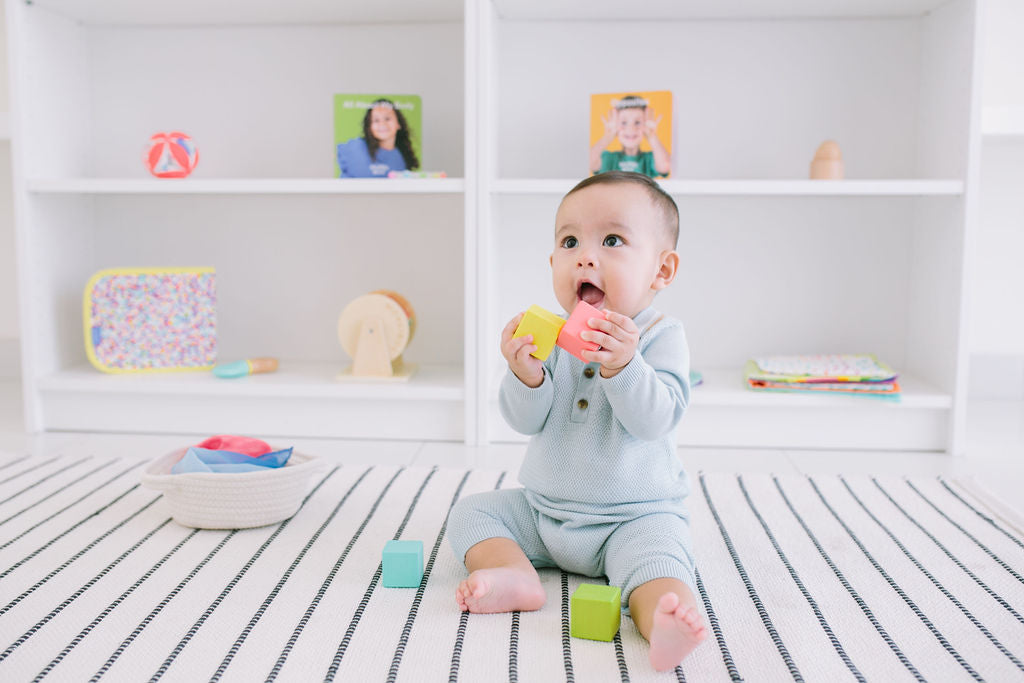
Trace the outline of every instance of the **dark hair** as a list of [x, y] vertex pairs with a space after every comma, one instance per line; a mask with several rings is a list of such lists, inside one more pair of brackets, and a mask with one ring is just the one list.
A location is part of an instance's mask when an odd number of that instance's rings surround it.
[[372, 133], [371, 122], [373, 108], [383, 105], [392, 109], [399, 124], [399, 129], [396, 134], [396, 147], [402, 155], [407, 170], [413, 170], [419, 168], [419, 161], [412, 147], [410, 130], [404, 116], [398, 107], [390, 100], [382, 98], [373, 102], [367, 110], [363, 120], [363, 133], [371, 159], [376, 160], [376, 155], [379, 148], [379, 143]]
[[633, 108], [640, 109], [646, 109], [648, 105], [647, 99], [634, 95], [627, 95], [618, 100], [614, 107], [617, 110]]
[[664, 227], [674, 249], [678, 245], [679, 227], [679, 214], [677, 204], [669, 194], [653, 179], [641, 173], [612, 170], [587, 177], [581, 181], [564, 196], [562, 201], [571, 195], [585, 188], [600, 184], [615, 184], [630, 183], [641, 186], [648, 194], [654, 205], [661, 210], [664, 218]]

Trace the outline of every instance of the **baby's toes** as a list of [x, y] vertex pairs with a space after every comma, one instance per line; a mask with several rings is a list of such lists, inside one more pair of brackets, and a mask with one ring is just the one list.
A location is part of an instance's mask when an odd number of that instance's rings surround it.
[[676, 613], [678, 619], [692, 630], [696, 631], [703, 628], [703, 621], [701, 616], [697, 609], [691, 606], [684, 608], [680, 608]]

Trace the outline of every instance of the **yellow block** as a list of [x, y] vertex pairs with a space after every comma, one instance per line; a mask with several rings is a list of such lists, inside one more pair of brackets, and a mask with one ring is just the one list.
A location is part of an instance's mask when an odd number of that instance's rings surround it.
[[531, 305], [528, 309], [513, 335], [514, 338], [529, 334], [533, 334], [533, 343], [538, 347], [531, 355], [543, 361], [549, 356], [555, 345], [559, 332], [566, 321], [562, 318], [537, 305]]

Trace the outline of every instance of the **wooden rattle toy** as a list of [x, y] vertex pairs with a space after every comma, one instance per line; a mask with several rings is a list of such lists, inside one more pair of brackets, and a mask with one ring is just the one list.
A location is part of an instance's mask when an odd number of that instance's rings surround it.
[[361, 378], [407, 380], [415, 370], [415, 366], [403, 362], [401, 355], [413, 337], [416, 323], [415, 312], [407, 300], [395, 292], [387, 290], [378, 290], [355, 299], [347, 305], [340, 315], [338, 323], [338, 338], [345, 352], [353, 358], [353, 364], [339, 375], [339, 379]]
[[810, 174], [811, 179], [835, 180], [842, 179], [844, 175], [843, 163], [839, 146], [835, 141], [827, 140], [819, 146], [811, 163]]
[[591, 318], [606, 319], [605, 313], [585, 302], [580, 300], [567, 321], [537, 305], [530, 306], [514, 333], [512, 338], [533, 334], [533, 342], [538, 348], [531, 355], [543, 361], [549, 356], [556, 344], [584, 362], [591, 362], [581, 356], [584, 350], [595, 351], [601, 348], [597, 343], [581, 340], [579, 333], [590, 328], [586, 321]]

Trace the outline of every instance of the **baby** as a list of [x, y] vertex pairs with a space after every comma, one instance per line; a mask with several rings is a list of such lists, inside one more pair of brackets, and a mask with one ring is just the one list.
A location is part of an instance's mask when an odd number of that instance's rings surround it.
[[676, 452], [675, 428], [689, 402], [689, 354], [682, 324], [652, 309], [653, 297], [672, 282], [678, 271], [678, 211], [674, 201], [653, 180], [641, 174], [613, 171], [585, 178], [564, 197], [556, 213], [554, 253], [550, 256], [555, 297], [567, 312], [582, 300], [606, 312], [607, 320], [591, 318], [581, 337], [600, 346], [598, 351], [583, 351], [586, 364], [557, 346], [544, 363], [529, 354], [537, 350], [530, 335], [512, 338], [523, 313], [508, 322], [501, 335], [501, 350], [509, 367], [500, 390], [500, 408], [512, 428], [531, 437], [519, 476], [524, 488], [498, 490], [466, 497], [452, 509], [448, 529], [453, 550], [471, 573], [457, 588], [456, 601], [462, 611], [485, 613], [540, 609], [546, 596], [535, 567], [554, 567], [588, 576], [608, 576], [611, 585], [619, 586], [634, 623], [650, 644], [649, 659], [656, 670], [674, 669], [707, 635], [694, 597], [694, 564], [685, 499], [690, 483]]

